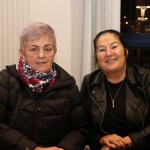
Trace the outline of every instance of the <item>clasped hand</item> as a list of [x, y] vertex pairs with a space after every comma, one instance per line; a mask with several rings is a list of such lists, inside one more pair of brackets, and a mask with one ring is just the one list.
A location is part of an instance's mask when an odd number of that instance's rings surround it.
[[110, 150], [110, 148], [121, 148], [132, 147], [132, 142], [129, 136], [123, 137], [120, 136], [116, 134], [111, 134], [109, 135], [103, 136], [100, 140], [100, 144], [103, 145], [104, 145], [102, 149], [100, 150]]
[[33, 150], [65, 150], [63, 148], [59, 148], [54, 146], [52, 147], [45, 147], [47, 148], [41, 147], [37, 147]]

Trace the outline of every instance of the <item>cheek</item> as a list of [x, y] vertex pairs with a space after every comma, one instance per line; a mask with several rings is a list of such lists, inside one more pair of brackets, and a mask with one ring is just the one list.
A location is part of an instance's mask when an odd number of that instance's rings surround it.
[[32, 57], [25, 57], [25, 61], [30, 65], [34, 64], [36, 61], [36, 57], [30, 56]]
[[100, 54], [97, 53], [96, 57], [98, 62], [101, 63], [104, 61], [104, 56]]
[[124, 59], [126, 59], [126, 55], [125, 50], [124, 52], [119, 55]]
[[101, 66], [105, 66], [105, 63], [104, 58], [98, 56], [97, 59], [97, 63], [100, 69], [101, 68], [103, 67]]
[[25, 52], [21, 54], [21, 57], [25, 60], [33, 59], [33, 55], [30, 55], [26, 52]]
[[126, 57], [124, 53], [120, 54], [119, 60], [120, 64], [120, 65], [124, 65], [126, 62]]
[[50, 61], [53, 61], [55, 54], [52, 54], [48, 56], [45, 58]]

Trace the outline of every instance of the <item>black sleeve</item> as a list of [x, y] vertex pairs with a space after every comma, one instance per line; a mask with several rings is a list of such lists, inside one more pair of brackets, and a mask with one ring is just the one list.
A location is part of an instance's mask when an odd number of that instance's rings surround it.
[[22, 150], [24, 149], [33, 150], [36, 145], [36, 143], [35, 143], [29, 139], [22, 133], [17, 130], [16, 130], [12, 127], [11, 127], [5, 122], [9, 122], [7, 120], [8, 113], [12, 112], [8, 106], [9, 100], [10, 97], [8, 88], [9, 84], [9, 76], [7, 72], [5, 71], [1, 71], [0, 74], [0, 149], [5, 150]]
[[83, 107], [82, 99], [81, 98], [80, 93], [76, 85], [73, 85], [70, 89], [69, 95], [71, 103], [70, 112], [70, 132], [68, 132], [68, 134], [62, 138], [63, 139], [59, 142], [58, 147], [66, 148], [64, 149], [66, 150], [83, 150], [85, 146], [87, 143], [88, 134], [87, 127], [87, 120], [84, 108]]

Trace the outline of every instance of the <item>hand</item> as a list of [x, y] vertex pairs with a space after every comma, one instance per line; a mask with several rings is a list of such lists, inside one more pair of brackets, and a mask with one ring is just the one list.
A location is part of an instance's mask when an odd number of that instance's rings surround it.
[[104, 146], [100, 149], [103, 150], [125, 150], [125, 148], [110, 148], [106, 146]]
[[131, 147], [129, 148], [133, 147], [133, 143], [129, 136], [124, 137], [122, 140], [124, 144], [125, 142], [126, 147]]
[[103, 150], [110, 150], [110, 148], [106, 146], [104, 146], [100, 149]]
[[116, 134], [111, 134], [109, 135], [103, 136], [100, 140], [100, 144], [103, 145], [105, 145], [104, 149], [105, 147], [105, 149], [108, 148], [106, 149], [111, 148], [125, 148], [126, 147], [126, 143], [125, 142], [127, 139], [122, 140], [124, 139], [120, 136]]
[[46, 148], [42, 147], [35, 147], [34, 150], [65, 150], [63, 148], [59, 148], [54, 146], [52, 147], [44, 147]]

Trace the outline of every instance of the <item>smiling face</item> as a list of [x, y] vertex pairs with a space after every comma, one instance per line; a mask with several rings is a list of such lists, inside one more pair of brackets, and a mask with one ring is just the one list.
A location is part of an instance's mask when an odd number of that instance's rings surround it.
[[[124, 48], [116, 34], [110, 33], [106, 33], [102, 35], [97, 39], [96, 46], [96, 55], [99, 67], [100, 67], [105, 74], [117, 72], [123, 70], [125, 70], [126, 64], [125, 48]], [[127, 50], [126, 51], [127, 53]]]
[[27, 63], [30, 67], [40, 72], [44, 73], [48, 73], [52, 67], [53, 62], [56, 51], [54, 44], [54, 40], [46, 35], [41, 37], [37, 40], [27, 42], [24, 48], [24, 50], [20, 49], [20, 55]]

